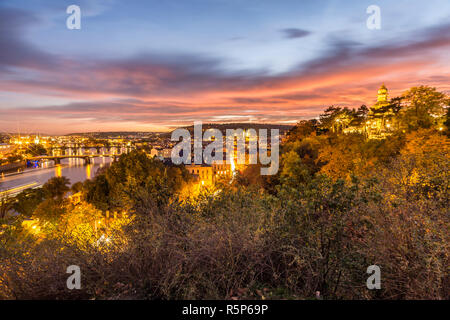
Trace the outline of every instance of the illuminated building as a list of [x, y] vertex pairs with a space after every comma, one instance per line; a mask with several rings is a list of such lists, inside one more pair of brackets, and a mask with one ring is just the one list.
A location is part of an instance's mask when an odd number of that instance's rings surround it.
[[11, 152], [15, 149], [15, 146], [10, 144], [2, 143], [0, 143], [0, 157], [5, 155]]
[[214, 162], [210, 165], [206, 164], [196, 165], [197, 164], [186, 165], [185, 168], [193, 175], [195, 180], [196, 180], [203, 185], [211, 185], [219, 178], [231, 178], [233, 174], [232, 168], [231, 164], [225, 163], [225, 161], [221, 163]]
[[190, 164], [192, 165], [186, 165], [186, 170], [187, 168], [188, 172], [192, 174], [195, 180], [196, 180], [203, 185], [212, 185], [214, 180], [213, 171], [212, 165], [208, 165], [204, 164], [200, 165]]
[[233, 171], [232, 164], [228, 164], [224, 162], [221, 163], [213, 162], [212, 166], [214, 175], [215, 178], [220, 177], [226, 177], [230, 178], [233, 174]]
[[394, 116], [395, 116], [392, 104], [389, 99], [388, 88], [383, 84], [378, 91], [377, 102], [370, 109], [366, 121], [364, 125], [364, 130], [366, 134], [369, 139], [383, 139], [392, 134], [394, 129], [398, 126], [397, 122]]

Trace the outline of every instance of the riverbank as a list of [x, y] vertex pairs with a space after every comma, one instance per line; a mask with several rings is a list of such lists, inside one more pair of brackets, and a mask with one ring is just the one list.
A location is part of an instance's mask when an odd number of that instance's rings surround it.
[[32, 168], [28, 168], [24, 167], [22, 171], [17, 171], [6, 173], [0, 172], [1, 178], [5, 178], [20, 175], [25, 174], [32, 171], [42, 170], [51, 169], [56, 167], [56, 165], [51, 165], [44, 167]]
[[3, 165], [0, 165], [0, 173], [6, 173], [9, 171], [16, 170], [21, 168], [25, 168], [26, 166], [26, 162], [24, 161], [19, 161], [21, 162], [16, 162]]
[[27, 189], [33, 188], [37, 188], [42, 187], [42, 184], [38, 184], [37, 182], [33, 182], [24, 185], [18, 186], [14, 188], [8, 190], [2, 191], [0, 191], [0, 198], [5, 196], [9, 197], [13, 197], [17, 195], [23, 191]]

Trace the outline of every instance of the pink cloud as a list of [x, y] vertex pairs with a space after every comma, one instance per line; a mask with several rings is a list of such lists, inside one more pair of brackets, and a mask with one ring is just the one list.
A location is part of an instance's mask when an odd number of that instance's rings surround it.
[[[329, 105], [343, 105], [356, 108], [363, 104], [371, 105], [374, 101], [377, 89], [382, 82], [386, 83], [392, 95], [398, 95], [409, 87], [422, 84], [432, 85], [443, 91], [450, 90], [450, 66], [445, 58], [450, 46], [450, 24], [419, 33], [413, 40], [370, 47], [360, 47], [344, 42], [334, 42], [326, 55], [283, 74], [270, 75], [262, 71], [234, 73], [226, 72], [219, 68], [220, 61], [193, 56], [165, 57], [147, 55], [118, 60], [85, 60], [56, 57], [40, 51], [36, 57], [26, 56], [25, 60], [13, 59], [14, 53], [9, 53], [0, 64], [5, 71], [0, 77], [0, 91], [14, 94], [20, 99], [21, 94], [32, 94], [38, 97], [62, 97], [74, 101], [65, 105], [13, 108], [3, 105], [0, 126], [8, 130], [12, 129], [11, 122], [20, 120], [22, 125], [40, 126], [42, 131], [53, 133], [87, 130], [128, 130], [132, 127], [142, 130], [164, 129], [177, 125], [191, 124], [193, 120], [214, 121], [238, 119], [244, 121], [284, 122], [316, 117]], [[15, 50], [24, 50], [27, 44], [15, 39]], [[0, 41], [13, 41], [7, 37], [2, 39], [0, 33]]]

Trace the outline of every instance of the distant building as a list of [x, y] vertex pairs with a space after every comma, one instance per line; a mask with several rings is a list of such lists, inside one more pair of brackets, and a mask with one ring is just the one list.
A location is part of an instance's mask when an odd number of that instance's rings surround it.
[[194, 164], [186, 165], [185, 167], [188, 171], [197, 181], [203, 185], [213, 185], [218, 178], [231, 178], [233, 173], [230, 164], [224, 163], [213, 163], [212, 165], [204, 164], [198, 165]]
[[162, 156], [164, 158], [171, 158], [171, 154], [172, 150], [171, 148], [164, 148], [166, 149], [162, 149], [160, 156]]
[[171, 153], [172, 149], [170, 148], [152, 148], [150, 152], [150, 156], [152, 157], [165, 158], [171, 158]]
[[388, 88], [383, 84], [378, 91], [377, 102], [371, 107], [370, 107], [366, 117], [359, 119], [352, 119], [349, 117], [344, 115], [336, 119], [333, 128], [334, 131], [341, 129], [343, 133], [357, 133], [364, 134], [369, 139], [384, 139], [389, 135], [393, 134], [394, 130], [399, 129], [400, 124], [397, 119], [394, 109], [395, 106], [389, 98]]
[[377, 101], [375, 105], [370, 108], [364, 128], [367, 135], [369, 139], [383, 139], [392, 134], [394, 129], [398, 125], [395, 119], [395, 115], [392, 104], [389, 99], [388, 88], [383, 84], [378, 91]]
[[222, 177], [231, 177], [233, 173], [232, 170], [231, 165], [224, 162], [222, 163], [213, 163], [212, 165], [214, 176], [215, 178]]
[[12, 152], [15, 148], [15, 146], [11, 144], [4, 143], [0, 143], [0, 155], [3, 156], [7, 154]]
[[156, 157], [160, 154], [159, 153], [158, 149], [152, 148], [150, 152], [150, 156], [152, 157]]
[[203, 185], [212, 185], [214, 182], [213, 169], [211, 165], [201, 164], [203, 165], [190, 164], [192, 165], [186, 165], [185, 167], [188, 171], [197, 181]]

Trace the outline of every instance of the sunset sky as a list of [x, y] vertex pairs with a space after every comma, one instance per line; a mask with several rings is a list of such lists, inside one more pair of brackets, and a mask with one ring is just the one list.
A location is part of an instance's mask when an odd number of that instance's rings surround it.
[[[84, 1], [0, 0], [0, 132], [37, 132], [53, 134], [88, 131], [163, 131], [200, 120], [204, 122], [257, 122], [293, 124], [299, 120], [316, 117], [331, 104], [358, 108], [362, 104], [372, 105], [375, 101], [377, 88], [384, 82], [394, 97], [410, 87], [421, 84], [435, 86], [441, 91], [450, 92], [450, 1], [446, 0], [225, 0], [172, 0]], [[66, 29], [66, 8], [73, 3], [81, 7], [81, 30]], [[366, 8], [373, 3], [381, 8], [381, 30], [368, 30]]]

